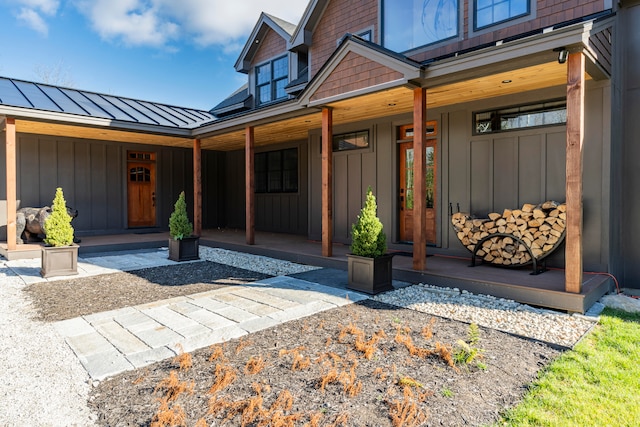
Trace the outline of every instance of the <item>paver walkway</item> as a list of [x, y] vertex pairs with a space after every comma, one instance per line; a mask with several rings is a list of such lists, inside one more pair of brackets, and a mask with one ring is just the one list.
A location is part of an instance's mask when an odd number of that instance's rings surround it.
[[[324, 285], [288, 276], [281, 276], [243, 285], [233, 285], [201, 293], [79, 317], [54, 323], [54, 327], [74, 352], [91, 377], [98, 380], [129, 370], [136, 369], [164, 359], [173, 357], [182, 351], [189, 352], [273, 326], [368, 298], [365, 294]], [[2, 273], [7, 274], [7, 267], [26, 285], [37, 282], [87, 277], [94, 275], [176, 264], [167, 258], [167, 249], [158, 249], [94, 254], [78, 260], [78, 275], [45, 279], [40, 276], [40, 259], [2, 261]]]
[[245, 285], [225, 287], [202, 293], [94, 314], [54, 323], [55, 328], [70, 346], [92, 378], [100, 380], [124, 371], [135, 369], [177, 355], [181, 351], [188, 352], [261, 330], [288, 321], [300, 318], [368, 298], [363, 294], [330, 287], [285, 276], [280, 276]]

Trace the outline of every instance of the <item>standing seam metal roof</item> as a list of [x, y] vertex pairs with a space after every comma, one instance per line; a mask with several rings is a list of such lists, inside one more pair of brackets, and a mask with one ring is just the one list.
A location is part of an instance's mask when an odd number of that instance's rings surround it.
[[215, 120], [214, 116], [207, 111], [181, 107], [103, 94], [14, 79], [4, 77], [0, 77], [0, 106], [7, 106], [100, 118], [118, 121], [189, 129], [194, 128]]

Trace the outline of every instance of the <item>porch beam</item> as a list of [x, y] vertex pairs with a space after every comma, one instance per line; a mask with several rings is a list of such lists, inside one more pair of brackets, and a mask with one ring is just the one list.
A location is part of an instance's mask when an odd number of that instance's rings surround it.
[[194, 210], [193, 214], [194, 224], [194, 233], [196, 236], [200, 236], [202, 231], [202, 177], [201, 154], [201, 139], [194, 139], [193, 144], [193, 162], [194, 196]]
[[332, 141], [333, 137], [332, 122], [332, 109], [328, 107], [323, 107], [322, 112], [322, 167], [321, 165], [322, 173], [322, 256], [327, 257], [332, 257], [332, 251], [333, 221], [332, 196], [333, 183], [332, 176]]
[[6, 163], [6, 200], [7, 236], [7, 250], [16, 250], [16, 238], [17, 192], [16, 146], [16, 127], [14, 118], [6, 117], [4, 121], [5, 137]]
[[584, 126], [585, 74], [585, 55], [581, 52], [569, 53], [567, 64], [567, 98], [566, 149], [566, 197], [567, 213], [565, 257], [565, 292], [576, 293], [581, 293], [583, 274], [583, 160]]
[[413, 184], [414, 190], [413, 213], [413, 270], [426, 270], [426, 188], [425, 175], [426, 169], [425, 165], [426, 161], [425, 157], [426, 139], [426, 88], [415, 88], [413, 92], [413, 124], [414, 128], [413, 145], [414, 160], [413, 169]]
[[254, 161], [255, 149], [254, 126], [247, 126], [245, 129], [245, 188], [246, 192], [245, 197], [246, 201], [245, 203], [246, 209], [245, 213], [246, 241], [248, 245], [255, 245], [255, 180]]

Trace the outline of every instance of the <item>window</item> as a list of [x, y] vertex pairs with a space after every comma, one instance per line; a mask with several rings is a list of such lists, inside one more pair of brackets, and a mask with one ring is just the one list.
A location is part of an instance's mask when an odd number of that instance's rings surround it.
[[457, 36], [459, 28], [459, 0], [383, 0], [382, 4], [383, 12], [383, 45], [387, 48], [399, 52], [403, 52], [423, 46], [436, 43]]
[[474, 118], [474, 134], [482, 134], [513, 130], [532, 127], [565, 124], [566, 122], [566, 100], [558, 100], [543, 103], [527, 105], [497, 110], [487, 111], [475, 113]]
[[288, 56], [283, 56], [262, 65], [256, 67], [256, 97], [259, 105], [284, 98], [287, 96], [285, 88], [288, 83]]
[[297, 148], [291, 148], [282, 150], [272, 151], [255, 154], [255, 188], [256, 193], [289, 193], [298, 191], [298, 152]]
[[355, 34], [364, 40], [371, 42], [372, 40], [372, 30], [370, 29], [363, 31]]
[[141, 167], [133, 167], [129, 169], [129, 173], [130, 177], [129, 178], [131, 182], [151, 182], [151, 172], [149, 168]]
[[474, 27], [476, 30], [526, 15], [530, 14], [530, 0], [474, 0]]
[[370, 147], [369, 146], [369, 130], [360, 131], [333, 135], [332, 147], [333, 151], [342, 151], [366, 148]]

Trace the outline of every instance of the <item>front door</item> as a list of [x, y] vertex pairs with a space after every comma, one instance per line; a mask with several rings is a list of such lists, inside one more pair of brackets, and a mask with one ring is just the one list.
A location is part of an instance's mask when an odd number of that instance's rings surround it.
[[128, 188], [128, 227], [151, 227], [156, 226], [155, 187], [155, 153], [145, 152], [128, 152], [127, 158]]
[[[400, 162], [399, 169], [400, 175], [399, 179], [400, 211], [400, 240], [406, 242], [413, 242], [413, 206], [414, 198], [413, 175], [414, 154], [412, 137], [413, 126], [403, 126], [400, 130], [399, 154]], [[431, 138], [436, 134], [435, 123], [428, 122], [427, 127], [428, 138], [425, 146], [426, 156], [425, 174], [426, 186], [426, 239], [429, 244], [436, 244], [436, 160], [436, 139]]]

